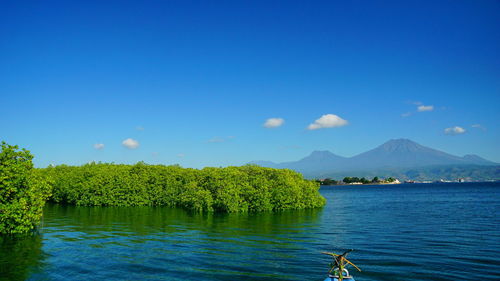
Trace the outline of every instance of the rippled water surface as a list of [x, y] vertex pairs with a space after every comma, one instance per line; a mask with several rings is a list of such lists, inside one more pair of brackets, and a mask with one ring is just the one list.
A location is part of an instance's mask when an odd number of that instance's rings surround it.
[[50, 205], [46, 206], [41, 234], [23, 239], [0, 238], [0, 280], [270, 280], [323, 280], [330, 260], [321, 251], [340, 251], [346, 248], [354, 248], [349, 258], [361, 268], [362, 272], [350, 271], [359, 280], [500, 280], [500, 183], [477, 183], [472, 184], [421, 184], [390, 186], [364, 186], [322, 187], [321, 192], [328, 200], [326, 207], [319, 210], [297, 211], [279, 213], [214, 215], [210, 214], [191, 214], [182, 210], [156, 207], [81, 207]]

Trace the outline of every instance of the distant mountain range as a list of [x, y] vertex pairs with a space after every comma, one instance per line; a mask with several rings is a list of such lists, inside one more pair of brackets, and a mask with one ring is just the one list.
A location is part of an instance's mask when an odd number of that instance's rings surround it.
[[[446, 179], [456, 179], [450, 177], [469, 177], [473, 174], [477, 177], [471, 180], [500, 179], [500, 164], [487, 160], [476, 155], [467, 155], [460, 157], [427, 147], [407, 139], [395, 139], [387, 142], [371, 150], [349, 158], [336, 155], [328, 151], [314, 151], [308, 156], [297, 161], [278, 163], [267, 161], [255, 161], [250, 163], [265, 167], [288, 168], [302, 173], [309, 178], [355, 176], [369, 176], [373, 175], [386, 176], [398, 176], [403, 179], [425, 180]], [[448, 175], [446, 171], [451, 171]]]

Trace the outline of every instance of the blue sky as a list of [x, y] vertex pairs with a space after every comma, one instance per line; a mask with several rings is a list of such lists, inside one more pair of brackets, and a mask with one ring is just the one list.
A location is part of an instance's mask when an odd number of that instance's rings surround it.
[[[290, 161], [299, 159], [314, 150], [328, 150], [343, 156], [351, 156], [365, 151], [394, 138], [409, 138], [421, 144], [459, 155], [472, 153], [500, 163], [500, 112], [500, 1], [450, 1], [75, 1], [2, 1], [0, 15], [0, 139], [29, 149], [34, 153], [36, 165], [42, 167], [51, 164], [80, 164], [92, 161], [131, 163], [141, 161], [192, 167], [238, 165], [254, 160]], [[264, 124], [268, 118], [282, 118], [271, 123], [275, 128], [266, 128]], [[309, 126], [326, 114], [316, 125]]]

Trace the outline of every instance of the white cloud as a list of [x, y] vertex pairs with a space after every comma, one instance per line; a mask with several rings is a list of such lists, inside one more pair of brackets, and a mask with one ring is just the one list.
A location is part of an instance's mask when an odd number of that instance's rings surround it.
[[266, 128], [274, 128], [279, 127], [283, 125], [285, 121], [283, 118], [270, 118], [266, 120], [266, 122], [262, 125]]
[[181, 153], [180, 153], [176, 155], [178, 156], [177, 157], [181, 158], [185, 157], [185, 154]]
[[105, 146], [105, 145], [101, 143], [97, 143], [93, 145], [94, 148], [98, 150], [100, 150], [104, 148]]
[[401, 113], [401, 117], [408, 117], [412, 115], [412, 113], [411, 112], [407, 112], [402, 114]]
[[464, 128], [457, 126], [454, 127], [446, 128], [444, 131], [445, 134], [452, 135], [456, 135], [465, 133], [467, 131]]
[[129, 139], [125, 139], [122, 143], [122, 145], [130, 149], [135, 149], [139, 147], [139, 143], [138, 141], [131, 138], [127, 138]]
[[136, 130], [140, 131], [144, 131], [144, 127], [140, 126], [138, 126], [137, 125]]
[[434, 106], [432, 105], [427, 106], [425, 105], [421, 105], [417, 107], [418, 112], [432, 111], [434, 110]]
[[308, 130], [314, 130], [324, 128], [340, 127], [348, 124], [348, 121], [343, 119], [340, 117], [334, 114], [327, 114], [322, 116], [307, 127]]

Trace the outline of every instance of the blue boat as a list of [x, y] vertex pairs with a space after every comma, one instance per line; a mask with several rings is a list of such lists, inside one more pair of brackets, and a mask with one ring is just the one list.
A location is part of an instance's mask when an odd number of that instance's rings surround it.
[[353, 277], [351, 276], [346, 268], [348, 265], [352, 265], [354, 267], [359, 271], [362, 271], [358, 267], [348, 260], [346, 258], [347, 254], [353, 250], [347, 250], [341, 255], [328, 252], [323, 252], [323, 254], [329, 255], [334, 258], [331, 264], [330, 262], [330, 268], [328, 277], [323, 281], [355, 281]]
[[[329, 276], [323, 281], [341, 281], [340, 278], [339, 280], [338, 270], [336, 267], [337, 270], [334, 269], [334, 274], [329, 274]], [[342, 277], [342, 281], [354, 281], [356, 280], [351, 276], [347, 270], [348, 269], [344, 269], [343, 272]]]

